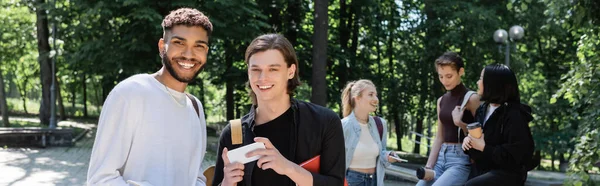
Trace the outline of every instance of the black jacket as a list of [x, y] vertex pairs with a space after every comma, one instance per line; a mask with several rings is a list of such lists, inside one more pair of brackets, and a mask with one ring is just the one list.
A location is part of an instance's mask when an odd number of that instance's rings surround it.
[[[531, 107], [518, 103], [505, 103], [496, 109], [485, 124], [483, 130], [484, 134], [485, 146], [483, 152], [475, 149], [470, 149], [468, 152], [471, 158], [475, 160], [474, 171], [472, 176], [477, 176], [488, 172], [492, 170], [504, 170], [508, 172], [517, 174], [523, 178], [526, 174], [525, 165], [531, 160], [534, 149], [534, 144], [531, 132], [528, 124], [533, 118], [531, 114]], [[489, 103], [483, 103], [477, 110], [475, 120], [483, 124]]]
[[[318, 185], [327, 186], [343, 185], [345, 170], [345, 158], [344, 139], [341, 121], [337, 114], [327, 108], [310, 103], [292, 99], [292, 107], [294, 115], [294, 122], [290, 123], [293, 127], [290, 136], [290, 147], [295, 147], [290, 149], [290, 161], [299, 164], [318, 155], [321, 155], [320, 165], [320, 173], [312, 173], [313, 177], [313, 185], [318, 186]], [[226, 147], [230, 150], [249, 144], [254, 143], [255, 134], [253, 133], [255, 112], [255, 107], [253, 106], [248, 114], [242, 117], [242, 121], [243, 145], [231, 145], [231, 133], [229, 124], [225, 127], [220, 136], [213, 186], [219, 185], [223, 179], [223, 171], [224, 163], [221, 157], [223, 148]], [[250, 186], [251, 182], [253, 167], [257, 165], [255, 160], [244, 165], [244, 179], [237, 186], [245, 185]], [[288, 183], [288, 185], [294, 185], [294, 183]]]

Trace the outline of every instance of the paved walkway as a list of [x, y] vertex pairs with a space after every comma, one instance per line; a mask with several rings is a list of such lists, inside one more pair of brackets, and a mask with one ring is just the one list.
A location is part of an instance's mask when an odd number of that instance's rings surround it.
[[86, 178], [87, 167], [91, 151], [92, 140], [87, 139], [83, 140], [74, 147], [55, 147], [43, 149], [31, 148], [13, 148], [0, 150], [0, 170], [2, 170], [2, 175], [0, 178], [0, 185], [56, 185], [84, 185]]
[[[85, 185], [87, 173], [88, 165], [93, 145], [95, 131], [91, 131], [73, 146], [75, 147], [60, 147], [38, 148], [10, 148], [6, 149], [0, 148], [0, 169], [2, 172], [0, 175], [0, 185], [29, 186], [34, 185], [39, 186], [62, 185], [66, 186], [77, 185]], [[214, 152], [208, 154], [205, 162], [202, 167], [205, 168], [209, 165], [214, 165], [214, 161], [215, 157]]]
[[[563, 183], [566, 179], [565, 173], [558, 172], [540, 171], [534, 170], [536, 171], [529, 171], [527, 180], [525, 184], [527, 186], [558, 186], [563, 185]], [[386, 169], [386, 175], [390, 175], [398, 178], [407, 182], [411, 182], [414, 184], [419, 181], [416, 177], [416, 170], [413, 168], [422, 166], [424, 165], [410, 164], [411, 165], [399, 166], [393, 165]]]
[[[82, 128], [93, 129], [71, 147], [28, 148], [0, 148], [0, 185], [15, 186], [46, 186], [57, 185], [61, 186], [84, 185], [86, 180], [88, 165], [95, 135], [94, 124], [69, 121], [62, 121], [57, 125], [62, 126], [73, 126]], [[209, 149], [203, 164], [203, 169], [215, 163], [216, 156], [214, 151]], [[386, 180], [385, 185], [403, 186], [414, 185], [414, 183], [394, 180]], [[209, 137], [208, 142], [210, 148], [216, 149], [217, 137]], [[20, 120], [32, 122], [38, 122], [40, 121], [32, 118], [24, 118], [12, 117], [11, 120]]]
[[[71, 147], [30, 148], [0, 148], [0, 185], [18, 186], [21, 185], [27, 186], [34, 185], [38, 186], [53, 185], [85, 185], [89, 160], [93, 144], [95, 133], [95, 124], [66, 121], [61, 121], [58, 126], [73, 126], [82, 128], [93, 129]], [[385, 185], [403, 186], [414, 185], [417, 181], [415, 177], [414, 169], [404, 168], [396, 165], [385, 171], [389, 179], [385, 181]], [[560, 173], [540, 171], [530, 171], [529, 177], [527, 185], [560, 185], [565, 178], [564, 173]], [[216, 149], [217, 137], [208, 137], [208, 144], [209, 149], [203, 164], [203, 170], [210, 165], [214, 165], [216, 157], [215, 152], [211, 149]], [[32, 122], [36, 122], [40, 120], [29, 118], [11, 118], [11, 120], [26, 120]]]

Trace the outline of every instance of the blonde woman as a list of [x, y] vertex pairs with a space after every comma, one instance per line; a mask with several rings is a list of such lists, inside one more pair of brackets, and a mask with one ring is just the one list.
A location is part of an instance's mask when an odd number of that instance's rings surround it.
[[396, 157], [395, 153], [386, 150], [386, 137], [384, 136], [387, 132], [386, 123], [383, 119], [369, 115], [376, 111], [379, 102], [375, 85], [369, 80], [362, 79], [357, 81], [349, 82], [346, 86], [342, 93], [343, 115], [342, 123], [344, 132], [346, 159], [346, 177], [349, 186], [368, 186], [383, 185], [385, 171], [385, 167], [396, 161], [393, 157]]

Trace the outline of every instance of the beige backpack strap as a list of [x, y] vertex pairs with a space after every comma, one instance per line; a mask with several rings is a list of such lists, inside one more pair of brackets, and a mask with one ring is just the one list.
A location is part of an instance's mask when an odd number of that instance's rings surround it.
[[475, 91], [468, 91], [465, 95], [463, 99], [463, 101], [460, 108], [462, 112], [463, 110], [464, 112], [467, 103], [472, 95], [476, 93]]
[[236, 119], [234, 120], [230, 120], [231, 134], [232, 145], [236, 145], [244, 143], [243, 142], [243, 138], [241, 121], [240, 119]]
[[[463, 112], [465, 109], [466, 105], [470, 98], [473, 94], [477, 94], [476, 93], [475, 91], [468, 91], [465, 95], [463, 99], [463, 101], [460, 107], [460, 111]], [[461, 129], [462, 128], [458, 127], [458, 142], [461, 142], [460, 135]], [[465, 136], [466, 135], [468, 134], [467, 131], [464, 131]]]

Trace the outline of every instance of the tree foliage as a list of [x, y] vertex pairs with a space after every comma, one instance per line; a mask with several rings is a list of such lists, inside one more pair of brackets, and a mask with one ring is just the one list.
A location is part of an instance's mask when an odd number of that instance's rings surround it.
[[[599, 160], [597, 127], [600, 122], [598, 79], [600, 75], [598, 54], [600, 3], [594, 0], [563, 1], [535, 0], [486, 1], [386, 0], [328, 0], [327, 13], [327, 32], [325, 44], [315, 45], [315, 5], [313, 1], [299, 0], [211, 0], [207, 1], [181, 0], [174, 1], [138, 0], [117, 1], [57, 0], [56, 9], [46, 5], [50, 21], [58, 21], [58, 53], [57, 74], [64, 100], [71, 101], [71, 115], [87, 115], [87, 104], [100, 106], [110, 90], [120, 81], [134, 74], [155, 72], [161, 66], [157, 45], [158, 40], [162, 35], [161, 20], [173, 9], [186, 6], [200, 9], [208, 15], [214, 26], [207, 66], [194, 83], [190, 84], [188, 91], [198, 96], [204, 104], [209, 121], [220, 122], [239, 117], [246, 113], [251, 103], [248, 97], [246, 66], [244, 62], [244, 51], [253, 38], [265, 33], [281, 33], [294, 44], [300, 62], [299, 69], [303, 84], [297, 91], [297, 99], [308, 100], [313, 95], [326, 95], [326, 107], [341, 112], [341, 91], [347, 82], [364, 78], [373, 80], [380, 95], [380, 106], [377, 113], [389, 121], [390, 136], [396, 139], [391, 146], [401, 150], [427, 154], [425, 145], [403, 145], [402, 140], [408, 138], [428, 145], [429, 141], [416, 136], [414, 132], [432, 136], [436, 133], [436, 101], [445, 91], [439, 82], [433, 63], [437, 57], [447, 51], [458, 52], [465, 60], [465, 75], [462, 83], [474, 90], [482, 68], [488, 64], [504, 62], [504, 48], [493, 42], [492, 35], [496, 29], [508, 29], [514, 25], [521, 25], [525, 30], [525, 37], [518, 41], [512, 41], [510, 47], [510, 66], [517, 73], [523, 102], [532, 106], [535, 120], [531, 123], [537, 150], [553, 164], [540, 168], [563, 171], [569, 163], [575, 182], [587, 183], [590, 179], [583, 179]], [[35, 14], [33, 1], [17, 1], [3, 0], [2, 35], [0, 69], [8, 87], [18, 87], [20, 99], [39, 101], [40, 67], [35, 61]], [[314, 60], [324, 60], [313, 56], [313, 51], [326, 51], [324, 67], [312, 64]], [[311, 94], [312, 86], [325, 84], [325, 90], [314, 88], [321, 94]], [[318, 72], [326, 72], [324, 82], [321, 74], [313, 79], [313, 71]]]

